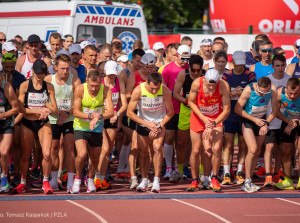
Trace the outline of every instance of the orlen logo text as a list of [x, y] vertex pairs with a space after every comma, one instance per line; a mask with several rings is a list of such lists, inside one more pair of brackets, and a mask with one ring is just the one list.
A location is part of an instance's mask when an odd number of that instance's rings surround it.
[[291, 20], [275, 20], [271, 21], [267, 19], [264, 19], [260, 21], [258, 25], [259, 30], [264, 33], [271, 33], [269, 32], [277, 33], [296, 34], [300, 34], [300, 20], [293, 21], [295, 22], [293, 24]]

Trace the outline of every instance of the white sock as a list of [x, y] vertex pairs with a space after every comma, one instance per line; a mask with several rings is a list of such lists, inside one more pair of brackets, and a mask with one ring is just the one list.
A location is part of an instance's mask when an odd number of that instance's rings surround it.
[[26, 179], [21, 179], [20, 184], [24, 184], [26, 187]]
[[164, 144], [164, 149], [166, 164], [167, 168], [173, 167], [172, 166], [173, 150], [173, 145]]
[[131, 176], [131, 179], [137, 179], [137, 176]]
[[123, 145], [122, 146], [119, 156], [119, 162], [117, 170], [117, 173], [122, 173], [120, 172], [124, 171], [126, 163], [126, 154], [127, 146]]
[[160, 177], [154, 177], [153, 183], [155, 181], [160, 182]]
[[96, 171], [95, 174], [95, 178], [100, 178], [101, 177], [101, 173]]
[[57, 182], [58, 174], [59, 171], [51, 171], [51, 182]]
[[230, 173], [230, 165], [223, 165], [224, 173], [224, 175], [228, 173], [229, 175]]
[[141, 182], [144, 183], [148, 184], [148, 178], [141, 178]]
[[265, 167], [264, 162], [264, 158], [259, 158], [258, 161], [259, 159], [259, 163], [261, 167]]
[[42, 182], [49, 181], [49, 177], [45, 177], [44, 175], [43, 180], [44, 181]]
[[238, 164], [237, 173], [240, 172], [244, 171], [243, 170], [244, 165], [242, 165]]
[[60, 178], [62, 174], [62, 170], [58, 170], [56, 178]]
[[131, 148], [132, 143], [131, 145], [131, 143], [127, 146], [126, 151], [126, 161], [125, 165], [126, 165], [124, 172], [127, 173], [130, 171], [129, 162], [129, 155]]
[[250, 183], [251, 181], [251, 179], [245, 179], [245, 183]]
[[1, 178], [7, 178], [7, 175], [6, 174], [2, 174], [1, 172]]
[[67, 175], [68, 175], [68, 179], [67, 183], [69, 186], [74, 184], [73, 183], [74, 179], [73, 181], [75, 173], [71, 172], [68, 172]]

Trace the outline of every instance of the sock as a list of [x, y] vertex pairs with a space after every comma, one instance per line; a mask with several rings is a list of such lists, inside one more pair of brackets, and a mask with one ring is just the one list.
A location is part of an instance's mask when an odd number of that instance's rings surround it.
[[137, 176], [131, 176], [131, 179], [137, 179]]
[[127, 146], [123, 145], [122, 146], [119, 156], [119, 162], [117, 170], [117, 173], [120, 173], [124, 171], [126, 163], [126, 154]]
[[223, 165], [224, 175], [226, 174], [230, 174], [230, 165]]
[[101, 175], [100, 175], [99, 179], [100, 177], [100, 181], [104, 180], [105, 178], [105, 176]]
[[245, 183], [250, 183], [251, 181], [251, 179], [245, 179]]
[[49, 177], [45, 177], [44, 175], [43, 180], [44, 181], [42, 182], [49, 181]]
[[244, 165], [242, 165], [238, 164], [237, 173], [240, 172], [244, 171], [243, 170]]
[[271, 176], [271, 173], [266, 173], [266, 176]]
[[126, 163], [124, 172], [127, 173], [130, 171], [129, 164], [129, 155], [131, 148], [131, 143], [127, 146], [126, 151]]
[[73, 181], [75, 173], [71, 172], [68, 172], [67, 175], [68, 175], [68, 179], [67, 184], [69, 185], [73, 185], [73, 183], [74, 179]]
[[58, 171], [51, 171], [51, 182], [54, 182], [52, 181], [56, 182], [58, 177]]
[[204, 181], [209, 181], [209, 177], [208, 176], [204, 176]]
[[20, 184], [24, 184], [26, 187], [26, 179], [21, 179]]
[[75, 174], [75, 179], [80, 180], [81, 180], [81, 178], [76, 176]]
[[143, 182], [148, 184], [148, 178], [141, 178], [141, 182], [143, 183]]
[[161, 182], [160, 181], [160, 177], [154, 177], [153, 183], [155, 181]]
[[7, 178], [7, 175], [5, 174], [1, 174], [1, 178]]
[[58, 170], [57, 174], [57, 178], [60, 178], [62, 174], [62, 170]]
[[101, 177], [101, 173], [96, 171], [95, 174], [95, 178], [100, 178]]
[[164, 144], [164, 150], [166, 163], [167, 169], [168, 167], [171, 168], [172, 166], [173, 150], [173, 145]]
[[178, 168], [178, 172], [182, 175], [183, 175], [183, 165], [185, 164], [181, 163], [179, 163], [177, 164]]
[[203, 175], [204, 173], [204, 168], [203, 164], [200, 164], [199, 167], [199, 175]]
[[259, 158], [258, 161], [259, 159], [259, 163], [261, 167], [265, 167], [264, 164], [264, 158]]

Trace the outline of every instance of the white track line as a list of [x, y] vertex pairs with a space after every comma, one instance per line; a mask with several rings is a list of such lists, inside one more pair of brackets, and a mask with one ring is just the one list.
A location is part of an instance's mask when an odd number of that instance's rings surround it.
[[176, 199], [171, 199], [173, 200], [184, 204], [190, 206], [206, 213], [218, 219], [223, 222], [227, 223], [231, 223], [231, 222], [224, 218], [220, 216], [219, 215], [207, 210], [202, 208], [186, 202]]
[[250, 214], [248, 215], [243, 215], [246, 217], [287, 217], [296, 216], [300, 216], [300, 214], [268, 214], [264, 215], [256, 214], [250, 215]]
[[88, 208], [73, 201], [69, 200], [64, 200], [75, 205], [83, 209], [96, 217], [100, 222], [104, 223], [108, 223], [106, 220], [96, 213]]
[[296, 205], [299, 205], [300, 207], [300, 203], [299, 203], [292, 201], [280, 198], [276, 198], [276, 199], [281, 200], [287, 202], [292, 203]]

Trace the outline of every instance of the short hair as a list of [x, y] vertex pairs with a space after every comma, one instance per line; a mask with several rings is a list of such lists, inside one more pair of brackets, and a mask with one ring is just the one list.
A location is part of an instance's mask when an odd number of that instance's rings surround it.
[[100, 53], [101, 49], [102, 51], [103, 44], [100, 44], [97, 48], [97, 53]]
[[101, 52], [106, 51], [104, 50], [108, 50], [111, 54], [112, 52], [112, 48], [111, 44], [106, 43], [102, 45]]
[[135, 49], [132, 54], [132, 58], [135, 58], [137, 55], [141, 57], [145, 54], [145, 51], [141, 49]]
[[224, 51], [224, 47], [225, 47], [223, 43], [219, 42], [214, 42], [212, 46], [213, 47], [215, 45], [221, 45]]
[[40, 52], [44, 55], [49, 52], [45, 44], [43, 42], [41, 45]]
[[273, 43], [271, 41], [267, 40], [263, 40], [260, 44], [259, 47], [263, 46], [264, 45], [272, 45], [273, 47]]
[[88, 52], [87, 51], [87, 50], [91, 50], [97, 52], [97, 50], [95, 46], [93, 45], [87, 45], [84, 49], [84, 53]]
[[[114, 42], [120, 42], [121, 43], [122, 42], [120, 38], [113, 36], [111, 43], [112, 44]], [[118, 40], [119, 41], [114, 41], [114, 40]]]
[[97, 68], [98, 70], [102, 64], [104, 64], [104, 66], [107, 61], [102, 61], [98, 63]]
[[71, 61], [69, 56], [65, 54], [62, 54], [58, 55], [55, 59], [55, 65], [58, 66], [59, 62], [62, 61], [63, 62], [70, 63]]
[[299, 84], [300, 82], [298, 78], [292, 77], [288, 79], [286, 86], [291, 88], [293, 91], [298, 85], [299, 87]]
[[191, 67], [195, 64], [200, 65], [200, 68], [204, 67], [203, 66], [203, 58], [201, 56], [197, 55], [193, 55], [195, 54], [191, 55], [190, 59], [189, 60], [189, 66]]
[[217, 37], [213, 39], [213, 43], [214, 43], [219, 40], [220, 41], [224, 42], [225, 43], [226, 42], [224, 38], [222, 37]]
[[168, 44], [166, 48], [166, 51], [168, 54], [173, 47], [177, 52], [179, 46], [181, 45], [181, 44], [177, 42], [178, 43], [172, 43]]
[[63, 41], [64, 41], [70, 37], [72, 37], [73, 41], [74, 39], [74, 37], [70, 34], [66, 34], [68, 35], [64, 35], [64, 37]]
[[122, 44], [119, 42], [114, 42], [111, 44], [111, 48], [114, 49], [118, 49], [122, 50]]
[[55, 39], [60, 39], [61, 42], [62, 40], [62, 38], [60, 33], [56, 32], [55, 32], [51, 34], [49, 38], [49, 43], [51, 41], [51, 37]]
[[161, 84], [162, 82], [162, 75], [156, 72], [155, 73], [151, 73], [148, 77], [147, 82], [149, 85], [151, 81], [154, 85], [156, 85]]
[[254, 40], [252, 43], [251, 47], [256, 55], [259, 56], [260, 54], [259, 55], [259, 50], [260, 46], [263, 41], [264, 40]]
[[284, 63], [286, 63], [286, 59], [285, 56], [282, 55], [282, 54], [278, 54], [274, 56], [272, 60], [272, 65], [274, 65], [274, 61], [276, 60], [280, 61]]
[[192, 40], [189, 36], [185, 36], [181, 39], [181, 43], [189, 41], [193, 42], [192, 41]]
[[219, 51], [217, 51], [214, 56], [216, 62], [219, 58], [224, 57], [226, 61], [228, 61], [228, 57], [227, 53], [223, 50]]
[[265, 88], [269, 86], [270, 84], [271, 86], [271, 80], [267, 77], [262, 77], [260, 78], [259, 78], [257, 83], [259, 87], [261, 87]]
[[143, 49], [143, 42], [142, 41], [138, 39], [139, 40], [136, 40], [133, 44], [133, 48], [139, 49]]
[[88, 73], [87, 78], [90, 79], [92, 80], [90, 81], [97, 81], [98, 78], [101, 79], [101, 75], [99, 71], [95, 70], [92, 70]]
[[265, 34], [259, 34], [255, 36], [255, 40], [258, 40], [269, 41], [269, 39], [267, 35]]
[[280, 47], [275, 47], [272, 52], [272, 53], [274, 56], [278, 54], [280, 52], [278, 51], [284, 50]]
[[20, 38], [22, 40], [24, 39], [19, 35], [15, 35], [14, 39], [15, 38]]

